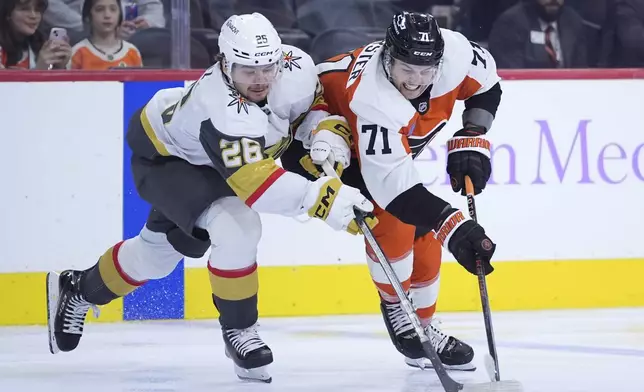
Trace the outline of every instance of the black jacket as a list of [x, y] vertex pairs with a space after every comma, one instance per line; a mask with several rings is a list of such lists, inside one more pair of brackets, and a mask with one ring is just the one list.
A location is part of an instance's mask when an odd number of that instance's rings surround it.
[[[544, 44], [531, 42], [531, 31], [543, 31], [536, 14], [528, 4], [520, 3], [505, 11], [495, 22], [489, 40], [489, 49], [496, 60], [498, 68], [553, 68]], [[564, 6], [562, 13], [557, 21], [559, 38], [563, 54], [564, 68], [585, 68], [589, 66], [587, 56], [586, 32], [584, 27], [583, 20], [574, 10], [569, 7]]]
[[616, 62], [615, 66], [628, 67], [644, 67], [644, 0], [618, 0], [616, 3]]

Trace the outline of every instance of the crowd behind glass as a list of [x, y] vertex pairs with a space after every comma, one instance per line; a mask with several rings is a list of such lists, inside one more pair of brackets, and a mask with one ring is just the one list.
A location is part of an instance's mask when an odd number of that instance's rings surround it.
[[[12, 69], [71, 69], [104, 70], [121, 67], [154, 69], [165, 68], [206, 68], [215, 61], [218, 33], [223, 22], [232, 14], [261, 12], [274, 24], [285, 43], [297, 46], [306, 51], [318, 62], [338, 54], [384, 38], [385, 29], [396, 11], [400, 9], [432, 13], [439, 21], [442, 27], [458, 31], [489, 49], [501, 69], [576, 68], [635, 68], [644, 66], [644, 0], [49, 0], [1, 0], [0, 5], [0, 68], [8, 71]], [[185, 62], [176, 61], [176, 53], [185, 53]]]

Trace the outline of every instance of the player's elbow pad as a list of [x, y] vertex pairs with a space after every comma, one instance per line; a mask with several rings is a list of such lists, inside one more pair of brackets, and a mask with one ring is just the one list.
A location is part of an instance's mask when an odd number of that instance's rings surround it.
[[488, 131], [491, 126], [492, 121], [496, 115], [502, 94], [500, 83], [496, 83], [494, 86], [484, 93], [478, 94], [471, 97], [465, 101], [465, 110], [463, 113], [463, 125], [468, 123], [485, 127]]

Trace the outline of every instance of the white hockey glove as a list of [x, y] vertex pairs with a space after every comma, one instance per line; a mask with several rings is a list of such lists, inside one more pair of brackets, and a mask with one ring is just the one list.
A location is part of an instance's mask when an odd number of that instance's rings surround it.
[[305, 199], [305, 206], [308, 207], [308, 215], [323, 220], [332, 228], [337, 231], [345, 230], [354, 235], [360, 232], [355, 220], [354, 207], [368, 213], [373, 211], [374, 207], [372, 203], [361, 194], [358, 189], [345, 185], [337, 178], [323, 177], [315, 181], [312, 185]]
[[349, 167], [351, 155], [351, 131], [345, 117], [334, 115], [322, 119], [312, 133], [310, 151], [309, 155], [302, 157], [300, 163], [309, 173], [318, 178], [323, 176], [321, 166], [323, 162], [329, 160], [340, 177], [345, 168]]

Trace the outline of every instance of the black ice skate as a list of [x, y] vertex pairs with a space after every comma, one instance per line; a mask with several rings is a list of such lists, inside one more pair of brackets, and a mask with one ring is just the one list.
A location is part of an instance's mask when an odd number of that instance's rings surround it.
[[257, 381], [269, 383], [273, 380], [266, 370], [267, 365], [273, 362], [273, 357], [271, 349], [262, 341], [257, 331], [257, 324], [245, 329], [229, 329], [221, 328], [226, 350], [225, 351], [227, 357], [231, 358], [234, 363], [237, 376], [242, 380], [247, 381]]
[[88, 302], [80, 292], [80, 278], [84, 272], [68, 270], [59, 275], [54, 272], [47, 273], [47, 303], [50, 353], [54, 354], [60, 351], [67, 352], [74, 350], [78, 345], [83, 332], [84, 323], [89, 307], [93, 308], [95, 317], [98, 317], [99, 311], [97, 306]]
[[387, 329], [392, 342], [398, 351], [406, 357], [413, 359], [419, 359], [425, 356], [420, 339], [406, 313], [400, 303], [388, 303], [381, 300], [381, 310], [385, 323]]
[[[438, 325], [438, 322], [433, 321], [424, 329], [429, 337], [432, 344], [445, 368], [449, 370], [474, 371], [476, 368], [472, 362], [474, 355], [472, 347], [452, 336], [449, 336], [442, 332]], [[406, 356], [405, 361], [409, 366], [420, 368], [433, 368], [431, 361], [427, 358], [415, 358]]]

